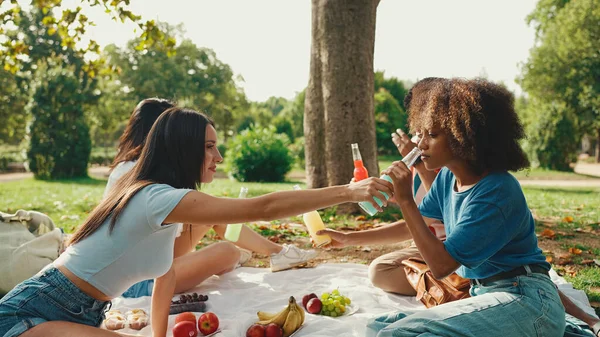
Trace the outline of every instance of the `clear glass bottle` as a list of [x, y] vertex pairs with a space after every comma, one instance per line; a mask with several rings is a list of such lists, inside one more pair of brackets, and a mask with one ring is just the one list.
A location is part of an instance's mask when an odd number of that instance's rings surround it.
[[365, 179], [369, 177], [368, 172], [366, 168], [363, 163], [359, 148], [357, 143], [355, 143], [351, 144], [354, 165], [354, 169], [353, 173], [354, 179], [355, 181], [359, 181]]
[[[224, 235], [226, 239], [233, 242], [237, 242], [239, 239], [240, 234], [243, 227], [242, 223], [238, 224], [228, 224]], [[247, 188], [242, 186], [240, 190], [239, 198], [246, 198], [247, 196], [248, 190]]]
[[[402, 160], [409, 168], [413, 166], [417, 161], [421, 155], [421, 151], [416, 147], [405, 156]], [[373, 203], [363, 201], [358, 204], [368, 215], [372, 216], [378, 213], [378, 210], [371, 204]], [[374, 199], [381, 208], [384, 203], [378, 197], [374, 197]], [[391, 177], [387, 175], [383, 175], [379, 178], [392, 182]], [[390, 197], [385, 193], [382, 193], [387, 201]]]

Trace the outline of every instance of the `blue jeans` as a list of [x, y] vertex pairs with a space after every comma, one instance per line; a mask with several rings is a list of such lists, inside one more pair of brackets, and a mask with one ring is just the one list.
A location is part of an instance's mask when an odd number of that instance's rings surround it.
[[530, 274], [502, 280], [483, 285], [473, 285], [470, 290], [471, 298], [448, 303], [425, 310], [417, 310], [395, 313], [373, 319], [367, 325], [369, 334], [379, 337], [404, 337], [463, 336], [510, 337], [515, 336], [562, 337], [565, 330], [565, 312], [556, 288], [549, 277], [543, 274], [531, 273]]
[[106, 307], [110, 302], [99, 301], [84, 293], [55, 267], [50, 268], [19, 284], [0, 300], [0, 337], [16, 337], [35, 326], [48, 321], [66, 321], [93, 326], [99, 326], [104, 318], [104, 312]]
[[153, 278], [148, 280], [144, 280], [133, 285], [120, 296], [128, 298], [137, 298], [145, 296], [151, 296], [153, 288], [154, 282]]

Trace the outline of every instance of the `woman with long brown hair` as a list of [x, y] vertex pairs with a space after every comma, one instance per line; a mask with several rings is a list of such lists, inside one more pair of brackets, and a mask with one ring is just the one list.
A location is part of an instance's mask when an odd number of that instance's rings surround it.
[[[305, 250], [289, 244], [280, 245], [267, 239], [244, 225], [239, 238], [235, 243], [225, 241], [212, 244], [200, 250], [196, 250], [196, 245], [206, 234], [210, 230], [211, 226], [179, 224], [179, 233], [175, 241], [174, 256], [174, 267], [176, 271], [177, 279], [176, 292], [183, 292], [199, 284], [213, 275], [219, 275], [231, 270], [249, 258], [252, 251], [270, 257], [270, 266], [272, 271], [280, 271], [304, 264], [316, 256], [316, 252], [312, 250]], [[111, 171], [105, 191], [105, 198], [121, 177], [132, 169], [140, 156], [142, 148], [153, 124], [164, 111], [177, 105], [165, 99], [155, 98], [149, 98], [141, 101], [135, 108], [124, 131], [119, 140], [118, 152], [111, 166]], [[145, 296], [151, 296], [154, 280], [148, 279], [135, 284], [123, 293], [122, 297], [133, 298]], [[223, 239], [227, 224], [217, 224], [211, 227]]]
[[70, 246], [53, 264], [35, 276], [19, 284], [0, 301], [0, 335], [7, 337], [117, 336], [116, 333], [96, 328], [102, 322], [104, 310], [111, 300], [139, 281], [154, 277], [151, 317], [151, 327], [155, 337], [166, 336], [170, 302], [176, 287], [176, 276], [173, 261], [173, 249], [178, 222], [210, 226], [217, 224], [239, 223], [258, 220], [269, 220], [291, 216], [340, 203], [368, 201], [381, 210], [373, 198], [385, 199], [382, 193], [392, 194], [392, 185], [383, 179], [370, 178], [354, 184], [310, 190], [277, 192], [253, 198], [235, 199], [214, 197], [196, 190], [200, 183], [211, 180], [221, 159], [217, 146], [217, 134], [212, 122], [204, 115], [192, 110], [171, 107], [158, 118], [149, 134], [139, 159], [132, 170], [125, 174], [74, 234]]

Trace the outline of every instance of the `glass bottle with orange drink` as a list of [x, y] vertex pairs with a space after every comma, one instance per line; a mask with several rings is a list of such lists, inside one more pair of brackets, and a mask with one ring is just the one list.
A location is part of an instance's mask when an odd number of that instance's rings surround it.
[[361, 154], [357, 143], [356, 143], [351, 144], [351, 145], [354, 164], [354, 170], [353, 174], [354, 178], [355, 181], [359, 181], [365, 179], [369, 177], [367, 169], [366, 169], [362, 160]]

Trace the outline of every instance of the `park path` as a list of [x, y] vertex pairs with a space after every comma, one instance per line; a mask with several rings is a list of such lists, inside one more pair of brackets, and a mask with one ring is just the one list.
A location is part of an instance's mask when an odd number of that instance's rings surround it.
[[[16, 173], [8, 173], [0, 174], [0, 183], [4, 182], [15, 181], [27, 178], [33, 177], [33, 174], [30, 172], [20, 172]], [[90, 176], [94, 177], [103, 178], [107, 178], [109, 174], [109, 167], [103, 166], [97, 166], [89, 168], [88, 172]]]
[[[538, 186], [561, 187], [600, 187], [600, 164], [596, 164], [578, 163], [575, 168], [576, 173], [584, 174], [590, 176], [595, 176], [599, 179], [571, 180], [546, 180], [524, 179], [519, 180], [522, 186]], [[0, 183], [4, 182], [20, 180], [23, 179], [33, 177], [33, 174], [29, 172], [25, 172], [21, 173], [12, 173], [0, 174]], [[107, 178], [109, 173], [109, 168], [105, 166], [97, 166], [89, 168], [89, 172], [90, 176], [100, 178]], [[305, 177], [298, 177], [294, 176], [295, 179], [302, 179]]]

